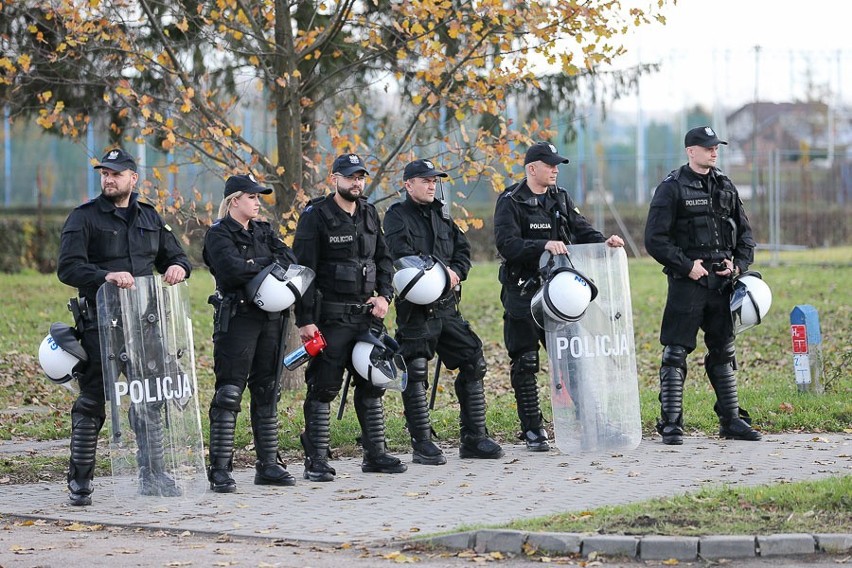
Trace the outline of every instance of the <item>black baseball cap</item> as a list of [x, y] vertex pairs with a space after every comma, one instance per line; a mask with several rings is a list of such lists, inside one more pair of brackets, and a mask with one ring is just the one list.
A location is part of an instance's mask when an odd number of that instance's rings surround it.
[[126, 170], [137, 171], [137, 165], [133, 157], [121, 148], [115, 148], [108, 151], [101, 160], [102, 161], [93, 167], [97, 169], [105, 168], [113, 171], [120, 172]]
[[448, 174], [440, 170], [436, 169], [434, 165], [430, 160], [418, 159], [407, 164], [404, 169], [403, 178], [404, 181], [413, 178], [436, 177], [448, 177]]
[[525, 156], [524, 165], [537, 161], [541, 161], [549, 165], [553, 166], [558, 164], [569, 163], [569, 159], [559, 155], [555, 146], [547, 142], [542, 141], [531, 145], [527, 151]]
[[356, 172], [363, 172], [369, 176], [369, 171], [365, 168], [361, 159], [357, 154], [343, 154], [336, 158], [333, 165], [332, 172], [345, 176], [350, 176]]
[[235, 175], [230, 177], [226, 180], [224, 192], [225, 197], [237, 192], [263, 194], [267, 195], [273, 192], [272, 188], [267, 188], [260, 185], [252, 174], [246, 174], [242, 175]]
[[703, 126], [691, 129], [686, 133], [684, 141], [685, 147], [696, 146], [701, 146], [707, 148], [721, 144], [725, 145], [729, 142], [721, 140], [710, 126]]

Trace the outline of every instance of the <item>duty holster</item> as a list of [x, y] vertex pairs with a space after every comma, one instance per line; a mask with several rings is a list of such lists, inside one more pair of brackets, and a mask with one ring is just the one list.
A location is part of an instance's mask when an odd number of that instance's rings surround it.
[[218, 333], [224, 333], [228, 332], [230, 319], [234, 315], [236, 306], [233, 296], [227, 295], [223, 295], [218, 289], [214, 294], [208, 297], [208, 303], [214, 307], [214, 335]]
[[86, 299], [75, 297], [68, 300], [67, 307], [72, 314], [77, 332], [80, 336], [88, 327], [96, 326], [97, 322], [95, 315], [90, 308]]

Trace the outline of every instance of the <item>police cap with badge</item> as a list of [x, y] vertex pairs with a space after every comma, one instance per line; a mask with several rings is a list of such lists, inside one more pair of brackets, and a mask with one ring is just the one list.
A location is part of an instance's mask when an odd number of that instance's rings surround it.
[[443, 178], [448, 177], [448, 174], [440, 170], [436, 169], [434, 165], [431, 161], [423, 159], [418, 159], [407, 164], [404, 169], [403, 176], [404, 181], [414, 178], [439, 177]]
[[541, 141], [534, 144], [529, 147], [525, 155], [524, 166], [537, 161], [541, 161], [551, 166], [553, 166], [565, 163], [569, 163], [569, 159], [563, 156], [559, 155], [555, 146], [547, 142]]
[[267, 195], [273, 193], [272, 189], [261, 186], [252, 174], [245, 174], [243, 175], [236, 175], [229, 177], [226, 181], [224, 191], [224, 196], [226, 197], [237, 192], [250, 194], [254, 193]]
[[119, 148], [114, 148], [106, 153], [99, 163], [94, 166], [93, 169], [107, 169], [118, 172], [129, 170], [137, 173], [137, 165], [133, 157], [123, 149]]
[[727, 145], [729, 142], [719, 139], [714, 130], [709, 126], [703, 126], [691, 129], [686, 133], [684, 141], [685, 147], [698, 146], [708, 148], [719, 145]]
[[362, 171], [365, 175], [369, 175], [368, 171], [365, 167], [360, 157], [356, 154], [343, 154], [336, 158], [333, 164], [332, 172], [344, 176], [349, 176]]

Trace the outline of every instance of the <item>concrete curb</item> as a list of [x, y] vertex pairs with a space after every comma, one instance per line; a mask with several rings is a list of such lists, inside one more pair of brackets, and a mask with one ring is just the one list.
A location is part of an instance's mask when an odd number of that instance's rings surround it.
[[852, 552], [852, 534], [784, 534], [762, 535], [718, 535], [698, 537], [665, 536], [657, 535], [636, 536], [622, 535], [588, 535], [573, 533], [540, 533], [519, 531], [483, 529], [416, 540], [414, 542], [427, 543], [431, 546], [453, 550], [471, 549], [480, 554], [494, 552], [524, 554], [534, 551], [551, 556], [582, 555], [587, 557], [591, 554], [632, 558], [638, 560], [667, 560], [692, 561], [700, 559], [715, 560], [825, 553], [840, 554]]

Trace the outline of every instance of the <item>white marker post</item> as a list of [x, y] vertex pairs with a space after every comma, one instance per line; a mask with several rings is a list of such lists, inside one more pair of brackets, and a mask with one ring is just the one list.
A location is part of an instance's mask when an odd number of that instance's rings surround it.
[[821, 381], [823, 366], [821, 348], [821, 333], [817, 311], [812, 305], [797, 305], [791, 312], [790, 317], [795, 379], [799, 392], [822, 393], [823, 389]]

